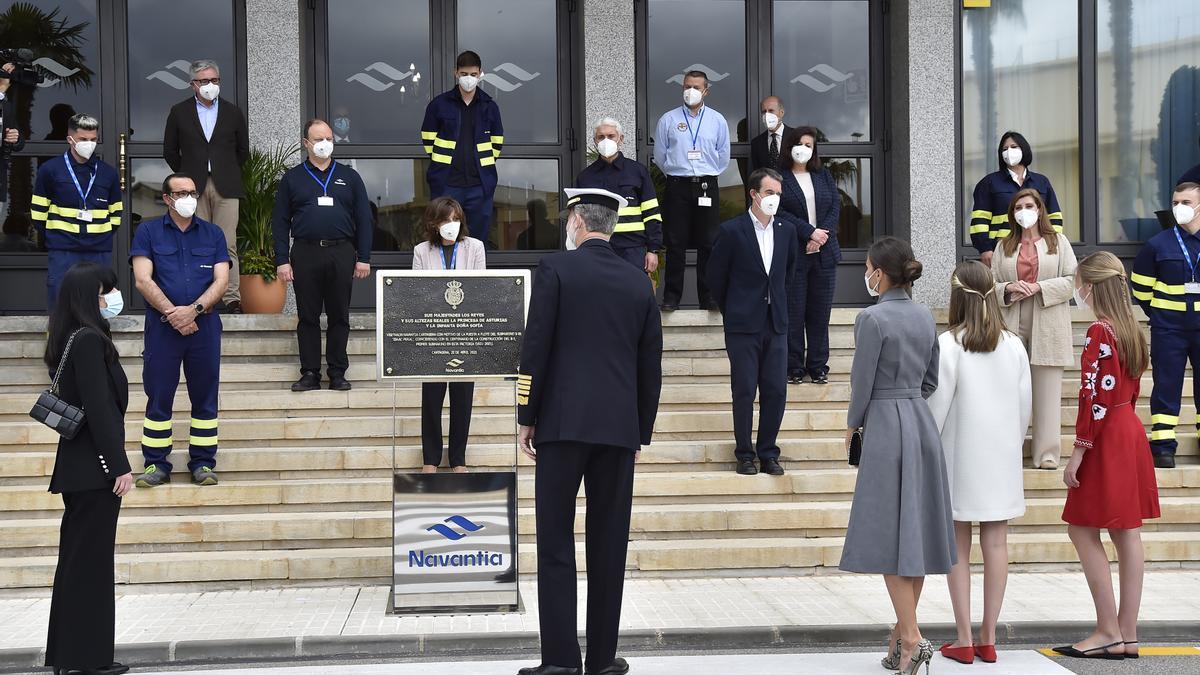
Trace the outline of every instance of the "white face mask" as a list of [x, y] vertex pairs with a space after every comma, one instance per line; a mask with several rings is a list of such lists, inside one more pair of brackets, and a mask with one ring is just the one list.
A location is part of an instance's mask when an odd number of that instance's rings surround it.
[[703, 99], [703, 94], [700, 90], [692, 88], [686, 88], [683, 93], [683, 98], [686, 105], [690, 107], [698, 105]]
[[1173, 215], [1178, 225], [1186, 225], [1191, 223], [1196, 217], [1196, 210], [1192, 207], [1186, 204], [1177, 204], [1171, 208]]
[[1029, 229], [1037, 225], [1040, 217], [1036, 209], [1022, 209], [1015, 212], [1015, 218], [1019, 226], [1025, 229]]
[[210, 83], [203, 85], [199, 88], [199, 92], [202, 98], [209, 101], [213, 101], [218, 98], [220, 91], [219, 85], [214, 83]]
[[468, 93], [474, 91], [480, 82], [480, 78], [472, 75], [464, 75], [459, 77], [457, 81], [462, 90]]
[[74, 147], [75, 153], [86, 161], [92, 156], [97, 146], [97, 141], [74, 141]]
[[444, 241], [457, 241], [461, 226], [460, 221], [449, 221], [439, 227], [439, 232]]
[[1086, 300], [1090, 297], [1091, 293], [1090, 290], [1086, 297], [1081, 295], [1080, 290], [1077, 286], [1073, 291], [1073, 297], [1075, 304], [1079, 307], [1088, 307]]
[[768, 112], [763, 114], [763, 121], [766, 128], [771, 131], [775, 131], [780, 121], [778, 116], [773, 113]]
[[1013, 147], [1007, 149], [1002, 152], [1002, 156], [1005, 162], [1011, 167], [1019, 165], [1023, 158], [1022, 150], [1018, 147]]
[[769, 216], [775, 216], [780, 205], [781, 197], [777, 194], [770, 195], [762, 196], [759, 202], [759, 207], [763, 213]]
[[878, 269], [873, 272], [868, 273], [863, 277], [868, 294], [872, 297], [878, 297], [880, 294], [878, 290], [878, 284], [872, 287], [871, 278], [878, 271]]
[[121, 313], [124, 304], [123, 297], [120, 290], [115, 288], [102, 296], [106, 304], [106, 306], [100, 308], [101, 316], [106, 319], [110, 319], [115, 317]]
[[597, 150], [601, 156], [606, 158], [614, 156], [618, 151], [618, 144], [613, 140], [608, 138], [604, 138], [596, 143]]
[[174, 200], [174, 208], [181, 217], [188, 218], [192, 217], [196, 211], [197, 207], [197, 198], [188, 196], [186, 197], [178, 198]]
[[576, 241], [576, 234], [578, 227], [572, 227], [572, 223], [575, 222], [569, 220], [567, 224], [566, 235], [567, 236], [566, 243], [566, 250], [573, 251], [577, 249], [578, 245]]
[[795, 145], [791, 151], [791, 155], [794, 162], [800, 164], [806, 164], [811, 159], [813, 152], [813, 148], [803, 145]]
[[312, 144], [312, 151], [315, 156], [321, 159], [329, 158], [332, 154], [334, 147], [333, 141], [327, 139], [325, 140], [318, 141]]

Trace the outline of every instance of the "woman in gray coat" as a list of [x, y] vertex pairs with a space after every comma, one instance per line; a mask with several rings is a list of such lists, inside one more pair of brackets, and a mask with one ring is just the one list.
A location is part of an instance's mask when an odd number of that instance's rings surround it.
[[898, 621], [889, 642], [889, 655], [882, 661], [884, 667], [911, 674], [933, 657], [933, 646], [921, 636], [915, 612], [926, 574], [947, 574], [957, 559], [948, 482], [938, 429], [924, 400], [937, 388], [939, 352], [935, 322], [929, 309], [910, 300], [910, 285], [921, 276], [922, 264], [914, 259], [909, 243], [887, 236], [873, 244], [868, 252], [865, 280], [869, 293], [879, 298], [877, 304], [864, 310], [856, 320], [847, 439], [860, 427], [863, 432], [862, 452], [854, 497], [840, 565], [840, 570], [883, 575]]

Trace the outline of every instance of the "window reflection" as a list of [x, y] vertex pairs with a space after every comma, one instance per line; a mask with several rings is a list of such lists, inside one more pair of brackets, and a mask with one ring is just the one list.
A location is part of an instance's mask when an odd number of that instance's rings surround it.
[[[963, 72], [961, 77], [963, 153], [962, 189], [968, 200], [978, 180], [998, 169], [996, 150], [1002, 133], [1009, 129], [1021, 132], [1030, 141], [1035, 160], [1030, 169], [1047, 176], [1053, 185], [1064, 214], [1065, 233], [1075, 242], [1080, 238], [1078, 5], [1077, 0], [993, 0], [989, 8], [963, 10], [962, 41]], [[969, 203], [960, 230], [963, 243], [969, 243]]]
[[648, 62], [646, 97], [651, 130], [663, 112], [682, 106], [682, 80], [684, 72], [694, 69], [705, 71], [710, 81], [710, 90], [706, 103], [721, 113], [728, 121], [732, 141], [748, 141], [746, 122], [747, 75], [745, 21], [745, 0], [649, 0], [647, 40]]
[[832, 2], [825, 0], [775, 0], [773, 7], [773, 66], [772, 93], [780, 97], [787, 112], [784, 122], [792, 126], [815, 126], [833, 141], [870, 141], [869, 59], [871, 55], [868, 1]]
[[554, 121], [558, 110], [557, 63], [557, 3], [552, 0], [460, 0], [457, 4], [458, 28], [457, 42], [460, 49], [477, 51], [483, 62], [484, 77], [480, 87], [495, 99], [500, 108], [506, 144], [526, 142], [548, 143], [558, 141], [558, 124]]
[[1100, 222], [1100, 239], [1105, 242], [1142, 241], [1161, 230], [1153, 211], [1169, 208], [1171, 191], [1182, 175], [1200, 162], [1197, 136], [1200, 132], [1200, 68], [1200, 5], [1189, 0], [1101, 0], [1097, 7], [1097, 102]]
[[873, 218], [871, 160], [867, 158], [822, 158], [823, 164], [833, 175], [841, 200], [840, 214], [837, 233], [839, 245], [843, 248], [868, 248], [873, 242]]
[[329, 116], [336, 142], [373, 143], [420, 143], [419, 131], [427, 101], [443, 90], [450, 74], [431, 72], [429, 0], [338, 0], [328, 4], [328, 50]]
[[[217, 2], [210, 0], [175, 0], [169, 3], [158, 0], [128, 0], [128, 17], [129, 108], [131, 141], [161, 141], [169, 108], [191, 96], [189, 63], [200, 58], [215, 60], [220, 68], [220, 87], [224, 98], [234, 101], [237, 88], [237, 69], [235, 61], [233, 4], [228, 0]], [[177, 23], [181, 16], [186, 16], [188, 31], [176, 31], [164, 29]]]
[[44, 244], [37, 235], [30, 214], [30, 201], [28, 195], [23, 199], [16, 198], [15, 193], [18, 186], [23, 186], [26, 195], [31, 194], [33, 179], [40, 163], [58, 158], [61, 162], [61, 154], [41, 157], [24, 156], [12, 157], [9, 168], [10, 197], [2, 214], [3, 222], [0, 244], [0, 252], [9, 253], [32, 253], [45, 251]]
[[561, 231], [557, 216], [561, 209], [558, 160], [549, 159], [502, 159], [497, 163], [498, 183], [494, 200], [494, 215], [489, 246], [504, 250], [555, 250], [561, 247]]

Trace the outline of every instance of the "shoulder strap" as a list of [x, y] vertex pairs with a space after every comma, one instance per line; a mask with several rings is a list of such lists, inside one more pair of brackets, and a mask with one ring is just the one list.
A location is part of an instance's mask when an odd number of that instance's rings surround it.
[[68, 358], [71, 347], [75, 337], [85, 329], [81, 327], [72, 333], [67, 342], [62, 355], [54, 378], [50, 390], [56, 394], [58, 393], [58, 383]]

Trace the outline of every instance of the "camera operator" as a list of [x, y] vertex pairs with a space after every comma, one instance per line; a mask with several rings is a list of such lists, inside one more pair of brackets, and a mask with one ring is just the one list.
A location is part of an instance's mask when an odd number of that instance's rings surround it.
[[[9, 162], [11, 154], [22, 149], [24, 145], [24, 140], [15, 126], [16, 122], [14, 108], [8, 94], [12, 81], [11, 77], [0, 77], [0, 137], [2, 141], [0, 145], [0, 223], [6, 218], [7, 211]], [[4, 72], [10, 74], [14, 72], [15, 68], [14, 63], [6, 63], [1, 67]]]

